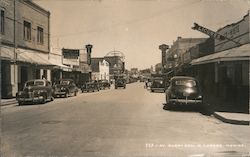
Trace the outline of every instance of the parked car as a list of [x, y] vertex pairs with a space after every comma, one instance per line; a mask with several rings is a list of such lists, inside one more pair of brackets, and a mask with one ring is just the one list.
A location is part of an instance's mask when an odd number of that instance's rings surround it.
[[31, 104], [38, 103], [45, 103], [48, 101], [53, 101], [54, 97], [53, 96], [53, 91], [52, 87], [51, 82], [46, 80], [40, 79], [36, 79], [34, 80], [30, 80], [25, 83], [23, 90], [16, 93], [16, 100], [17, 100], [19, 105], [21, 105], [27, 103], [33, 103]]
[[100, 90], [99, 85], [99, 83], [95, 81], [93, 82], [88, 82], [83, 85], [82, 86], [81, 88], [82, 92], [88, 92], [93, 91], [91, 92], [98, 91]]
[[168, 105], [177, 104], [181, 105], [182, 104], [197, 104], [202, 105], [202, 101], [203, 99], [201, 89], [199, 83], [196, 79], [192, 77], [180, 76], [176, 76], [170, 79], [170, 85], [166, 91], [166, 104]]
[[99, 88], [102, 89], [110, 89], [110, 83], [106, 80], [101, 80], [99, 83]]
[[60, 96], [67, 97], [71, 95], [76, 96], [78, 92], [78, 88], [77, 87], [72, 79], [62, 79], [60, 80], [55, 82], [54, 87], [53, 85], [54, 91], [54, 96], [56, 97]]
[[152, 80], [150, 87], [151, 92], [160, 91], [165, 92], [166, 85], [165, 81], [163, 77], [153, 77]]
[[115, 81], [115, 89], [117, 89], [119, 87], [123, 87], [125, 90], [126, 86], [126, 80], [123, 78], [117, 78]]

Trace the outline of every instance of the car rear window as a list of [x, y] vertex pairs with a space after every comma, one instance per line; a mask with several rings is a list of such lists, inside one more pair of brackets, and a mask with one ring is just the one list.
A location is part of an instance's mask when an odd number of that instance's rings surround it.
[[31, 82], [27, 82], [26, 85], [27, 86], [44, 86], [44, 82], [42, 81], [29, 81]]
[[181, 86], [194, 87], [197, 85], [196, 81], [192, 80], [176, 80], [174, 84], [177, 86]]

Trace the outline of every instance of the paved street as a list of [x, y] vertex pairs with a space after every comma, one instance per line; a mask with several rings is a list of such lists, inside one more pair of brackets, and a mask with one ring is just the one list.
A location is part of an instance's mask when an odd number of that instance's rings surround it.
[[2, 157], [29, 156], [59, 156], [76, 157], [80, 156], [89, 157], [110, 156], [114, 157], [151, 156], [206, 156], [210, 155], [217, 156], [239, 156], [248, 155], [250, 143], [249, 136], [250, 131], [249, 126], [245, 126], [226, 124], [219, 121], [212, 117], [206, 116], [194, 110], [163, 110], [163, 104], [165, 101], [164, 93], [151, 93], [143, 88], [144, 83], [128, 84], [126, 89], [119, 89], [103, 90], [99, 92], [91, 93], [79, 93], [77, 97], [63, 98], [59, 98], [52, 102], [41, 105], [10, 106], [2, 107], [1, 111], [2, 125]]

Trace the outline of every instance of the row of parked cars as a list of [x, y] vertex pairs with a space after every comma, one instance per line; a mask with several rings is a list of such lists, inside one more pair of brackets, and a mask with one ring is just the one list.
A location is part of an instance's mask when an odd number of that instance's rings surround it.
[[174, 105], [186, 105], [190, 104], [195, 105], [200, 105], [202, 108], [203, 102], [203, 97], [201, 87], [198, 80], [192, 77], [184, 76], [175, 76], [170, 79], [167, 79], [162, 77], [158, 77], [152, 78], [150, 85], [150, 88], [151, 92], [160, 91], [161, 91], [165, 92], [166, 102], [167, 107]]
[[[31, 104], [38, 103], [45, 103], [48, 101], [52, 101], [57, 97], [62, 97], [77, 96], [78, 92], [78, 88], [72, 79], [62, 79], [58, 81], [54, 82], [53, 86], [50, 81], [42, 79], [36, 79], [34, 80], [30, 80], [26, 82], [22, 91], [17, 92], [16, 97], [17, 100], [19, 105], [21, 105], [27, 103], [33, 103]], [[86, 83], [81, 86], [81, 91], [84, 92], [88, 92], [93, 91], [91, 92], [98, 91], [104, 89], [110, 89], [110, 83], [107, 81], [93, 81], [95, 82], [90, 82]]]

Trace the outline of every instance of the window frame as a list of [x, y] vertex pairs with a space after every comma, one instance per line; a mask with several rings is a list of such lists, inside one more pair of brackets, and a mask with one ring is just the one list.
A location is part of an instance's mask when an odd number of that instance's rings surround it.
[[6, 13], [4, 8], [0, 8], [1, 13], [0, 11], [0, 16], [1, 20], [0, 18], [1, 22], [0, 20], [1, 23], [0, 28], [0, 32], [3, 36], [5, 33], [5, 23]]
[[42, 44], [44, 44], [44, 28], [40, 26], [37, 26], [37, 43]]
[[30, 21], [24, 20], [23, 23], [23, 39], [27, 41], [31, 41], [32, 35], [32, 25]]

